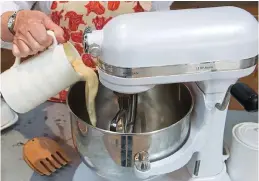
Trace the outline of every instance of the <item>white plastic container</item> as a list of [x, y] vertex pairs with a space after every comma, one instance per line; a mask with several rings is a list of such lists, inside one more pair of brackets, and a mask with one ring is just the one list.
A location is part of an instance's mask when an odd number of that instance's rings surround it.
[[227, 162], [227, 166], [228, 172], [232, 180], [233, 181], [258, 181], [258, 123], [252, 123], [248, 122], [250, 123], [242, 123], [235, 126], [232, 131], [232, 144], [230, 148], [230, 157], [228, 161]]

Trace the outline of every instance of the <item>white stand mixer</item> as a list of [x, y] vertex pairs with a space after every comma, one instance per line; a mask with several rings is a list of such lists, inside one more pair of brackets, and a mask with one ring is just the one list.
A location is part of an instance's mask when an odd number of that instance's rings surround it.
[[[223, 156], [223, 135], [230, 92], [244, 106], [247, 111], [257, 111], [257, 95], [247, 88], [235, 83], [240, 78], [251, 74], [255, 69], [258, 52], [258, 23], [252, 15], [241, 9], [233, 7], [220, 7], [218, 8], [211, 8], [156, 12], [148, 12], [118, 16], [108, 23], [103, 30], [92, 31], [87, 28], [84, 37], [85, 49], [94, 56], [99, 58], [99, 67], [98, 71], [100, 80], [106, 87], [117, 92], [129, 94], [143, 92], [158, 84], [185, 82], [193, 94], [195, 101], [194, 109], [191, 116], [191, 130], [187, 142], [175, 153], [161, 160], [150, 162], [147, 155], [143, 155], [140, 167], [135, 166], [135, 174], [141, 179], [145, 179], [151, 176], [166, 174], [182, 168], [184, 176], [178, 181], [230, 181], [224, 161], [228, 158]], [[240, 93], [252, 93], [247, 97], [239, 94], [234, 90], [240, 90]]]

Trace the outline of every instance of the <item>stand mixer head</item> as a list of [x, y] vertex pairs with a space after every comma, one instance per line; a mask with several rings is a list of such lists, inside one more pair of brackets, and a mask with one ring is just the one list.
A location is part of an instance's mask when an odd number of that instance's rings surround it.
[[[256, 62], [255, 58], [258, 53], [258, 24], [255, 18], [249, 13], [244, 10], [233, 7], [220, 7], [216, 8], [211, 8], [155, 12], [150, 12], [122, 15], [113, 19], [101, 30], [92, 31], [87, 27], [84, 36], [84, 43], [85, 51], [98, 58], [98, 72], [100, 77], [100, 81], [107, 87], [112, 90], [123, 93], [136, 93], [145, 91], [157, 84], [165, 84], [178, 82], [209, 81], [218, 80], [223, 82], [227, 79], [237, 80], [238, 78], [246, 76], [253, 72]], [[225, 92], [226, 88], [215, 91]]]

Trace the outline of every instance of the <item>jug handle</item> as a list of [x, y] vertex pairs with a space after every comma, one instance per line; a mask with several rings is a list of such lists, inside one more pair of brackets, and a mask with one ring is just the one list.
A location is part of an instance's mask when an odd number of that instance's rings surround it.
[[[48, 36], [49, 35], [53, 38], [53, 42], [52, 45], [49, 46], [49, 48], [55, 48], [58, 44], [57, 40], [53, 31], [49, 30], [47, 32]], [[19, 57], [15, 57], [15, 61], [11, 68], [13, 68], [17, 67], [20, 63], [21, 62], [21, 58]]]

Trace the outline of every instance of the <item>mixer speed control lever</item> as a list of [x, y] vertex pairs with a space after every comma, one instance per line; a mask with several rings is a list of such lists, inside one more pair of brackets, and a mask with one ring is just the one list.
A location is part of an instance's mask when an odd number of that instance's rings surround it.
[[214, 106], [219, 110], [221, 111], [225, 110], [229, 102], [231, 95], [242, 105], [247, 112], [257, 112], [258, 110], [258, 94], [251, 88], [245, 84], [239, 82], [235, 84], [230, 86], [226, 94], [222, 103], [218, 103]]
[[258, 110], [258, 94], [251, 88], [245, 84], [240, 82], [233, 85], [230, 91], [231, 95], [243, 106], [246, 111], [251, 112], [257, 112]]

